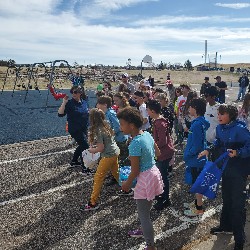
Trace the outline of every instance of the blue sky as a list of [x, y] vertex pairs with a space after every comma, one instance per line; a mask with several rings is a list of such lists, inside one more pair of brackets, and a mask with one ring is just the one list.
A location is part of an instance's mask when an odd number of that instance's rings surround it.
[[71, 64], [76, 61], [80, 64], [88, 64], [125, 65], [129, 57], [132, 65], [139, 65], [145, 55], [151, 55], [155, 64], [162, 62], [183, 63], [189, 58], [194, 65], [205, 62], [203, 58], [205, 40], [208, 40], [208, 53], [212, 62], [216, 52], [222, 57], [218, 59], [219, 63], [229, 63], [250, 62], [250, 1], [243, 1], [239, 2], [228, 0], [222, 2], [211, 0], [178, 0], [174, 1], [164, 0], [35, 0], [1, 0], [0, 5], [0, 59], [5, 60], [10, 58], [19, 63], [28, 63], [41, 62], [59, 59], [67, 60]]

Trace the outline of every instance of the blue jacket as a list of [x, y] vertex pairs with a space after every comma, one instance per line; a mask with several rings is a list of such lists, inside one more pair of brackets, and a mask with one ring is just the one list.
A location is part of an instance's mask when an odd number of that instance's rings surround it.
[[223, 153], [227, 151], [227, 149], [232, 149], [237, 150], [237, 157], [230, 158], [228, 162], [226, 167], [225, 172], [231, 172], [232, 176], [235, 172], [240, 172], [244, 174], [250, 174], [250, 133], [246, 126], [244, 122], [237, 120], [225, 125], [218, 125], [216, 128], [216, 138], [213, 144], [214, 150], [218, 155], [216, 155], [217, 157]]
[[109, 108], [106, 112], [105, 115], [106, 119], [115, 133], [115, 141], [120, 142], [124, 142], [126, 141], [128, 137], [124, 135], [120, 129], [120, 124], [115, 111], [113, 109]]
[[71, 135], [78, 132], [83, 132], [87, 135], [88, 121], [89, 117], [88, 104], [87, 100], [81, 99], [81, 101], [79, 102], [72, 98], [72, 99], [68, 101], [65, 107], [65, 109], [64, 114], [58, 114], [59, 117], [63, 117], [63, 116], [67, 115], [68, 126], [68, 130]]
[[210, 125], [208, 121], [206, 120], [205, 120], [204, 116], [200, 116], [195, 119], [191, 122], [191, 125], [188, 136], [187, 143], [186, 147], [184, 151], [184, 160], [187, 167], [191, 167], [202, 168], [206, 162], [206, 158], [205, 157], [203, 158], [197, 159], [199, 153], [204, 150], [206, 149], [206, 132]]

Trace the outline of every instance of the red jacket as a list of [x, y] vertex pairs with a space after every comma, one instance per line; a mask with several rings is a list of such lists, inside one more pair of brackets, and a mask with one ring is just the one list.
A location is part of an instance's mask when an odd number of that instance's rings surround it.
[[171, 137], [170, 138], [168, 123], [166, 119], [162, 117], [160, 117], [160, 118], [153, 121], [153, 137], [155, 141], [161, 152], [161, 154], [157, 159], [158, 161], [162, 161], [167, 159], [171, 159], [172, 158], [174, 153], [174, 149]]

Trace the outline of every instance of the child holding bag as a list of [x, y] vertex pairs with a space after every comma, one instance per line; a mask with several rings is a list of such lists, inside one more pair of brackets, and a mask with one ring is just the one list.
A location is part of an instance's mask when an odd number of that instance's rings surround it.
[[100, 152], [101, 158], [96, 171], [94, 178], [93, 190], [88, 204], [81, 206], [80, 209], [86, 211], [95, 210], [99, 208], [97, 201], [99, 197], [103, 184], [105, 178], [110, 170], [117, 182], [118, 180], [118, 161], [119, 149], [114, 139], [114, 133], [108, 122], [105, 121], [105, 115], [103, 111], [99, 109], [95, 108], [90, 111], [90, 120], [89, 137], [89, 141], [90, 145], [95, 145], [97, 146], [89, 149], [89, 153], [95, 153]]
[[220, 225], [211, 229], [210, 234], [232, 234], [233, 232], [235, 243], [234, 250], [243, 250], [245, 242], [245, 234], [244, 230], [246, 219], [246, 184], [247, 176], [250, 172], [249, 159], [250, 161], [250, 134], [244, 122], [237, 121], [238, 111], [236, 106], [227, 104], [219, 105], [218, 114], [218, 118], [219, 124], [216, 128], [216, 138], [213, 144], [206, 150], [200, 153], [198, 157], [208, 156], [209, 152], [213, 149], [219, 155], [229, 150], [229, 158], [222, 176], [222, 193], [223, 205], [220, 220]]
[[138, 230], [130, 231], [129, 236], [136, 237], [143, 234], [145, 240], [147, 245], [146, 249], [150, 250], [155, 249], [154, 244], [154, 232], [152, 223], [150, 219], [150, 212], [154, 198], [162, 193], [163, 193], [163, 182], [159, 171], [155, 164], [155, 156], [159, 156], [160, 152], [151, 135], [147, 132], [140, 129], [143, 123], [143, 118], [138, 110], [130, 107], [127, 107], [120, 111], [117, 116], [120, 121], [121, 130], [122, 130], [124, 134], [130, 134], [132, 137], [129, 147], [129, 155], [131, 163], [131, 172], [127, 180], [122, 183], [122, 190], [128, 192], [131, 188], [134, 179], [137, 178], [137, 183], [134, 189], [134, 198], [137, 204], [138, 216], [140, 220], [142, 231]]

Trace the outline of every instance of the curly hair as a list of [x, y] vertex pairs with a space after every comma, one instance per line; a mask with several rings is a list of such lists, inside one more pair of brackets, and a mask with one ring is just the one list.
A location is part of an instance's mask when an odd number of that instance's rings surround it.
[[231, 104], [221, 104], [218, 109], [218, 113], [222, 114], [222, 115], [226, 113], [230, 116], [229, 117], [230, 121], [235, 121], [237, 119], [238, 115], [238, 110], [236, 106]]
[[107, 121], [105, 121], [105, 115], [103, 111], [99, 109], [95, 108], [93, 108], [92, 110], [91, 108], [89, 115], [90, 119], [89, 136], [89, 141], [91, 145], [93, 142], [94, 144], [96, 135], [101, 132], [106, 134], [109, 136], [113, 136], [114, 134], [114, 132]]
[[138, 109], [131, 107], [127, 107], [123, 109], [117, 114], [117, 118], [120, 119], [121, 119], [129, 123], [134, 124], [139, 130], [143, 124], [143, 118]]

